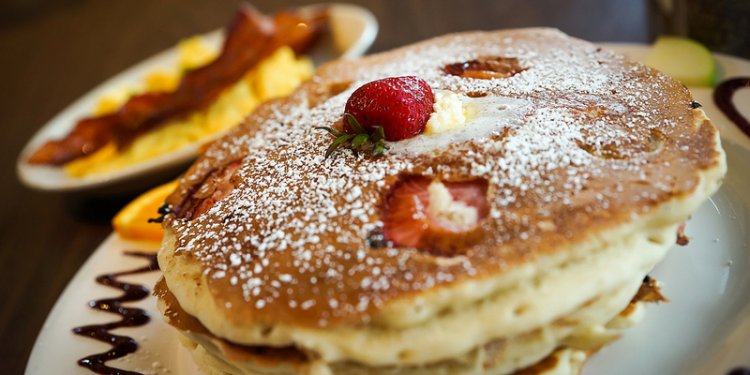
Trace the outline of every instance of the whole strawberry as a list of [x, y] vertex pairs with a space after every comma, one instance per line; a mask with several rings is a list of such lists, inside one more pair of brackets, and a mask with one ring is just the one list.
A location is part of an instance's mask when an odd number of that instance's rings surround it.
[[397, 141], [416, 136], [422, 132], [433, 111], [434, 95], [426, 81], [414, 76], [403, 76], [382, 79], [370, 82], [356, 89], [347, 101], [343, 120], [343, 131], [328, 127], [319, 128], [328, 132], [335, 138], [326, 152], [326, 157], [330, 156], [334, 151], [341, 147], [350, 149], [355, 152], [366, 151], [376, 156], [381, 154], [388, 148], [384, 141]]
[[[424, 80], [414, 76], [403, 76], [401, 77], [391, 77], [370, 82], [358, 88], [351, 96], [346, 103], [345, 112], [353, 116], [366, 131], [372, 131], [375, 126], [382, 126], [386, 141], [396, 141], [410, 138], [419, 134], [423, 131], [433, 110], [434, 96], [430, 86]], [[355, 131], [348, 117], [344, 121], [344, 131], [351, 134]]]

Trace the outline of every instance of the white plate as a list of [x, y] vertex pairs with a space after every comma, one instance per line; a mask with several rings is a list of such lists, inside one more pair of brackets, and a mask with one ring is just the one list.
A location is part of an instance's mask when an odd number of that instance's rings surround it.
[[[68, 176], [60, 167], [32, 165], [26, 162], [30, 154], [48, 140], [62, 137], [68, 133], [79, 119], [89, 115], [100, 97], [106, 92], [138, 82], [147, 74], [159, 68], [169, 68], [177, 65], [177, 52], [174, 47], [152, 57], [126, 70], [101, 84], [70, 105], [46, 124], [31, 138], [18, 157], [16, 167], [19, 178], [27, 186], [35, 189], [49, 191], [69, 191], [98, 189], [117, 184], [121, 188], [124, 181], [153, 178], [161, 172], [178, 168], [185, 165], [196, 157], [199, 146], [211, 140], [205, 139], [180, 149], [116, 171], [82, 178]], [[329, 5], [315, 5], [303, 8], [308, 10], [323, 6], [329, 6], [331, 36], [318, 43], [311, 53], [314, 61], [318, 63], [340, 57], [345, 58], [353, 58], [363, 55], [373, 42], [378, 32], [378, 25], [375, 18], [369, 10], [355, 5], [334, 3]], [[202, 36], [208, 44], [217, 47], [223, 40], [222, 30], [217, 30]]]
[[[744, 135], [733, 135], [732, 127], [708, 100], [701, 100], [707, 112], [725, 132], [724, 144], [728, 155], [729, 173], [721, 190], [697, 211], [687, 226], [687, 233], [691, 238], [689, 246], [674, 248], [652, 274], [664, 284], [663, 291], [672, 302], [649, 307], [644, 321], [626, 333], [623, 338], [594, 356], [585, 369], [585, 375], [643, 375], [660, 374], [700, 375], [725, 374], [736, 365], [750, 367], [750, 250], [747, 243], [750, 238], [750, 197], [747, 187], [750, 182], [750, 148]], [[95, 284], [94, 279], [97, 274], [139, 267], [144, 261], [123, 256], [121, 252], [131, 249], [144, 249], [155, 246], [125, 242], [112, 235], [97, 250], [81, 269], [59, 299], [43, 326], [30, 357], [26, 373], [30, 375], [57, 373], [87, 373], [75, 363], [80, 357], [108, 350], [107, 346], [91, 339], [73, 335], [70, 330], [76, 326], [116, 320], [116, 316], [91, 310], [87, 306], [87, 300], [118, 295], [119, 291]], [[157, 374], [167, 368], [173, 374], [200, 374], [177, 341], [175, 333], [160, 319], [153, 296], [132, 305], [144, 308], [151, 313], [153, 320], [144, 327], [123, 329], [116, 332], [136, 338], [142, 346], [137, 352], [123, 359], [109, 362], [111, 366]], [[723, 68], [731, 75], [750, 75], [750, 61], [718, 56]], [[608, 45], [637, 59], [645, 52], [645, 47], [629, 45]], [[158, 277], [158, 271], [124, 279], [152, 286]], [[737, 102], [746, 116], [750, 115], [750, 90], [745, 90]]]

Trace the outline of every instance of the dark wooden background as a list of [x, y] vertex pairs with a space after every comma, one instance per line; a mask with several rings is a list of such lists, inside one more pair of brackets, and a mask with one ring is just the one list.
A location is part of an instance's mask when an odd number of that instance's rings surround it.
[[[183, 37], [215, 29], [228, 21], [239, 2], [235, 0], [1, 0], [0, 12], [0, 374], [22, 374], [36, 336], [46, 316], [60, 293], [85, 260], [111, 231], [109, 222], [114, 213], [139, 192], [115, 196], [65, 195], [33, 191], [21, 185], [15, 174], [15, 158], [33, 133], [60, 110], [97, 84], [133, 64], [172, 45]], [[538, 26], [557, 27], [572, 35], [595, 41], [649, 42], [648, 0], [361, 0], [355, 2], [370, 8], [380, 21], [380, 33], [371, 51], [376, 52], [451, 31]], [[271, 12], [293, 4], [312, 3], [308, 1], [255, 0], [254, 4], [263, 11]]]

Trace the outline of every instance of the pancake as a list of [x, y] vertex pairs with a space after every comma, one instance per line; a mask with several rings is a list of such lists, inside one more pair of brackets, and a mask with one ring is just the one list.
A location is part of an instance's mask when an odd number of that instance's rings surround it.
[[[235, 131], [209, 147], [181, 179], [177, 190], [170, 198], [159, 262], [164, 274], [160, 305], [168, 322], [176, 326], [198, 363], [210, 373], [252, 374], [513, 374], [554, 362], [571, 372], [580, 367], [585, 356], [618, 336], [607, 329], [626, 311], [643, 278], [674, 243], [678, 228], [720, 185], [726, 168], [717, 130], [693, 101], [688, 90], [672, 78], [606, 50], [551, 29], [522, 29], [453, 34], [357, 60], [328, 63], [289, 97], [263, 105]], [[355, 89], [375, 79], [407, 75], [422, 77], [436, 93], [456, 94], [469, 116], [459, 128], [391, 143], [387, 154], [377, 157], [341, 151], [326, 159], [329, 137], [315, 127], [331, 126], [341, 119], [346, 101]], [[487, 209], [471, 232], [451, 237], [446, 248], [399, 247], [384, 239], [384, 213], [393, 190], [410, 178], [430, 179], [430, 205], [460, 213], [464, 208], [439, 192], [457, 184], [483, 183]], [[491, 71], [478, 74], [465, 70], [483, 66]], [[190, 320], [196, 324], [181, 326], [177, 321]]]
[[[619, 337], [623, 330], [635, 324], [643, 315], [643, 303], [635, 299], [619, 314], [606, 324], [595, 324], [590, 319], [576, 328], [573, 319], [586, 319], [585, 315], [612, 303], [609, 301], [595, 301], [580, 311], [554, 323], [548, 327], [516, 337], [510, 343], [504, 339], [492, 341], [460, 357], [426, 365], [395, 367], [391, 366], [371, 367], [350, 363], [339, 363], [332, 368], [316, 361], [294, 347], [241, 346], [212, 335], [199, 321], [184, 311], [161, 279], [155, 288], [159, 300], [158, 306], [172, 325], [180, 331], [180, 340], [191, 353], [200, 367], [210, 374], [304, 373], [317, 374], [399, 374], [422, 375], [441, 373], [456, 375], [477, 373], [480, 368], [486, 373], [506, 373], [509, 362], [534, 358], [541, 352], [546, 352], [557, 344], [555, 337], [567, 335], [564, 345], [533, 365], [515, 373], [519, 375], [566, 374], [577, 373], [590, 353]], [[628, 290], [620, 291], [620, 296], [627, 294]]]

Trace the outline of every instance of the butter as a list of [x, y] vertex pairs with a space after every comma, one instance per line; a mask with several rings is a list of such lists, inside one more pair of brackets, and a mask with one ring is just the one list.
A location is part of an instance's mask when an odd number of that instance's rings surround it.
[[457, 129], [465, 125], [468, 120], [469, 114], [461, 96], [451, 91], [439, 90], [434, 91], [435, 101], [432, 107], [434, 111], [428, 121], [425, 128], [425, 134], [435, 134]]

